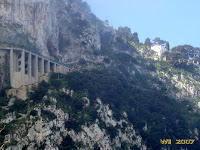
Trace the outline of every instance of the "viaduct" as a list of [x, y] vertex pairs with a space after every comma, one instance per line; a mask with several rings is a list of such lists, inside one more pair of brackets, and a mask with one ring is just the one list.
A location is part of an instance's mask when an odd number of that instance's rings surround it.
[[10, 77], [10, 83], [11, 87], [15, 88], [19, 88], [24, 85], [27, 85], [39, 82], [41, 82], [40, 76], [41, 77], [45, 75], [45, 74], [50, 72], [61, 73], [66, 73], [70, 71], [70, 68], [67, 67], [63, 64], [56, 62], [56, 61], [41, 55], [35, 54], [30, 51], [24, 49], [11, 47], [0, 47], [0, 51], [4, 51], [9, 54]]

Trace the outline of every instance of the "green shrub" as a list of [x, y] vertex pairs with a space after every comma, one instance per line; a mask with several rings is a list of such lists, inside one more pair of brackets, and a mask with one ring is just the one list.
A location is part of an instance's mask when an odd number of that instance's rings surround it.
[[75, 99], [74, 99], [72, 103], [72, 107], [75, 108], [75, 111], [81, 111], [83, 108], [84, 104], [83, 100]]
[[15, 100], [13, 105], [9, 107], [9, 111], [12, 112], [16, 111], [14, 112], [18, 113], [21, 113], [26, 114], [28, 108], [27, 103], [27, 101], [19, 100], [21, 99], [17, 99]]
[[83, 58], [81, 58], [78, 63], [80, 65], [85, 65], [86, 64], [86, 60]]
[[117, 131], [116, 127], [110, 126], [112, 127], [106, 127], [107, 134], [109, 134], [112, 141], [118, 134], [118, 129]]
[[100, 150], [100, 148], [97, 143], [95, 143], [94, 148], [94, 150]]
[[6, 94], [6, 90], [8, 90], [12, 88], [9, 86], [7, 86], [5, 87], [4, 88], [0, 90], [0, 97], [6, 97], [7, 95]]
[[37, 116], [37, 111], [36, 110], [32, 110], [30, 113], [30, 115], [35, 116]]
[[122, 142], [121, 145], [121, 149], [119, 150], [128, 150], [127, 143], [126, 142]]
[[35, 89], [33, 93], [31, 93], [30, 98], [31, 99], [36, 103], [40, 102], [41, 100], [42, 102], [42, 98], [46, 95], [48, 90], [49, 84], [47, 83], [43, 80], [39, 85], [38, 88]]
[[80, 120], [70, 119], [66, 122], [65, 123], [65, 128], [68, 128], [68, 130], [72, 130], [71, 129], [75, 131], [77, 133], [81, 131], [81, 125], [79, 121]]
[[56, 114], [51, 113], [50, 111], [42, 110], [41, 112], [41, 116], [43, 119], [51, 121], [57, 118], [55, 115]]
[[57, 100], [56, 106], [59, 108], [61, 108], [64, 112], [68, 112], [69, 110], [69, 106], [72, 100], [70, 96], [63, 92], [54, 92], [53, 95]]
[[29, 145], [24, 145], [26, 146], [23, 146], [22, 150], [27, 150], [28, 146]]
[[0, 106], [7, 106], [9, 101], [9, 99], [5, 97], [0, 97]]
[[121, 65], [118, 66], [119, 70], [127, 77], [129, 77], [129, 74], [127, 69], [126, 66], [121, 64]]
[[63, 139], [63, 140], [61, 144], [60, 146], [59, 144], [59, 149], [62, 150], [77, 150], [76, 145], [75, 147], [75, 143], [69, 135], [68, 135], [64, 138]]
[[140, 150], [140, 148], [139, 148], [135, 145], [131, 147], [131, 150]]
[[108, 58], [104, 58], [104, 62], [108, 64], [110, 63], [110, 59]]
[[62, 85], [62, 81], [58, 79], [51, 79], [50, 81], [52, 86], [56, 89], [59, 89]]
[[44, 150], [46, 145], [47, 144], [43, 144], [36, 150]]
[[48, 99], [49, 100], [45, 100], [44, 102], [46, 106], [50, 105], [51, 103], [52, 102]]

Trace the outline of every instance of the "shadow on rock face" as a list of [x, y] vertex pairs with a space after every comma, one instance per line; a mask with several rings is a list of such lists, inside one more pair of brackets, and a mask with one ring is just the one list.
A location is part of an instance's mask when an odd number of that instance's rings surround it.
[[56, 45], [55, 41], [54, 43], [52, 39], [53, 38], [49, 38], [47, 41], [47, 48], [50, 56], [57, 56], [58, 55], [58, 51]]

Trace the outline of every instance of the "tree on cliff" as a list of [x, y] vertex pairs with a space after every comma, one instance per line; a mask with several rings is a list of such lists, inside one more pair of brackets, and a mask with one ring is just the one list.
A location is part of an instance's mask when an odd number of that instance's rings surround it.
[[168, 52], [170, 48], [169, 47], [169, 42], [166, 42], [166, 49]]
[[145, 41], [144, 45], [150, 47], [151, 45], [150, 37], [149, 39], [148, 37]]
[[119, 27], [117, 31], [120, 36], [124, 39], [130, 42], [139, 43], [138, 33], [136, 32], [135, 31], [132, 35], [131, 30], [129, 27]]
[[133, 41], [137, 43], [139, 43], [138, 33], [136, 32], [134, 32], [133, 35]]
[[161, 45], [166, 44], [166, 41], [162, 40], [158, 37], [157, 37], [153, 40], [155, 45], [157, 44]]

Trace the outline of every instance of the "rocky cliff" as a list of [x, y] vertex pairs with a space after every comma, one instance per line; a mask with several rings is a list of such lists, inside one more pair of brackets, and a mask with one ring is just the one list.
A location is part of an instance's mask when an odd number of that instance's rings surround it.
[[[200, 127], [199, 125], [200, 117], [197, 108], [187, 101], [179, 102], [166, 96], [163, 90], [157, 89], [141, 89], [139, 82], [144, 83], [143, 80], [129, 80], [122, 74], [113, 70], [94, 70], [86, 71], [80, 72], [71, 72], [66, 75], [56, 74], [51, 74], [51, 79], [47, 82], [43, 82], [32, 92], [28, 94], [29, 98], [24, 101], [14, 97], [8, 98], [1, 96], [0, 106], [0, 128], [6, 127], [0, 135], [0, 145], [5, 144], [4, 148], [7, 150], [19, 150], [53, 149], [57, 150], [74, 149], [80, 149], [85, 150], [89, 149], [102, 150], [106, 149], [111, 150], [120, 149], [129, 150], [136, 149], [145, 150], [150, 148], [155, 149], [167, 149], [171, 148], [182, 149], [181, 145], [176, 145], [174, 138], [177, 139], [184, 137], [195, 141], [194, 145], [186, 145], [185, 147], [192, 150], [197, 150], [199, 146], [198, 140]], [[171, 138], [174, 142], [170, 145], [163, 145], [159, 139]]]
[[[8, 36], [11, 38], [19, 38], [27, 40], [37, 45], [41, 50], [44, 55], [49, 55], [63, 62], [68, 62], [77, 61], [81, 58], [84, 58], [86, 51], [98, 50], [105, 49], [113, 48], [116, 41], [117, 36], [115, 30], [109, 27], [105, 23], [101, 21], [92, 14], [90, 8], [87, 3], [80, 0], [49, 0], [45, 1], [41, 0], [33, 0], [29, 1], [25, 0], [3, 0], [0, 4], [0, 34], [3, 36]], [[23, 41], [22, 39], [19, 43]]]
[[[175, 55], [173, 53], [166, 55], [172, 59], [165, 59], [160, 58], [145, 45], [139, 42], [137, 33], [131, 33], [130, 28], [127, 27], [116, 30], [109, 26], [108, 23], [100, 20], [92, 13], [88, 5], [80, 0], [3, 0], [0, 3], [0, 44], [7, 44], [15, 46], [23, 47], [53, 58], [61, 62], [71, 64], [76, 67], [79, 72], [71, 72], [66, 75], [56, 74], [52, 74], [51, 79], [47, 82], [43, 82], [29, 94], [25, 101], [12, 97], [11, 93], [7, 98], [4, 91], [0, 91], [0, 127], [6, 126], [5, 130], [0, 136], [0, 144], [4, 143], [7, 150], [16, 149], [93, 149], [97, 150], [102, 149], [138, 149], [143, 150], [148, 149], [182, 149], [182, 146], [176, 145], [175, 142], [170, 145], [161, 145], [160, 139], [172, 138], [173, 139], [199, 139], [200, 119], [198, 109], [195, 104], [184, 101], [185, 98], [198, 100], [199, 94], [199, 66], [190, 65], [178, 61], [173, 56], [179, 56], [180, 52]], [[9, 79], [8, 54], [1, 51], [0, 56], [0, 89], [9, 83]], [[198, 149], [199, 145], [197, 141], [194, 145], [184, 146], [193, 150]], [[174, 98], [183, 100], [178, 103]], [[187, 62], [186, 57], [184, 61]]]
[[[24, 110], [20, 110], [15, 113], [15, 111], [6, 114], [3, 119], [0, 120], [0, 124], [7, 124], [6, 129], [5, 141], [8, 142], [6, 150], [10, 150], [14, 149], [19, 150], [23, 149], [32, 150], [37, 148], [49, 150], [68, 149], [72, 148], [81, 150], [92, 149], [105, 149], [110, 150], [120, 148], [126, 145], [129, 150], [131, 146], [142, 150], [146, 150], [148, 148], [142, 142], [142, 137], [136, 131], [133, 126], [128, 120], [128, 116], [126, 112], [122, 112], [122, 117], [119, 121], [113, 116], [113, 112], [108, 104], [104, 104], [100, 98], [97, 98], [94, 105], [88, 97], [84, 97], [80, 96], [87, 93], [77, 93], [64, 87], [56, 90], [48, 90], [47, 93], [42, 92], [43, 97], [29, 101], [29, 108], [28, 113], [24, 114]], [[16, 108], [16, 103], [17, 99], [13, 97], [6, 108], [7, 109]], [[84, 120], [76, 120], [76, 114], [83, 119]], [[64, 103], [68, 103], [68, 105], [63, 105]], [[47, 85], [47, 83], [42, 83]], [[26, 106], [25, 110], [27, 110]], [[93, 118], [89, 117], [93, 116]]]
[[[16, 46], [20, 46], [32, 49], [36, 49], [44, 55], [49, 56], [64, 63], [69, 63], [76, 66], [78, 65], [78, 68], [88, 68], [86, 69], [101, 67], [99, 68], [111, 66], [118, 68], [121, 72], [131, 76], [138, 72], [144, 75], [151, 76], [158, 76], [161, 74], [169, 79], [166, 81], [160, 78], [168, 87], [170, 95], [177, 98], [190, 97], [198, 97], [198, 87], [194, 87], [193, 83], [197, 81], [195, 80], [188, 85], [188, 82], [182, 83], [177, 80], [168, 74], [168, 72], [163, 74], [163, 71], [158, 72], [154, 69], [152, 71], [152, 64], [157, 64], [152, 61], [148, 64], [140, 57], [144, 57], [152, 59], [158, 59], [155, 53], [147, 47], [139, 42], [137, 33], [132, 34], [130, 28], [127, 27], [116, 30], [109, 26], [107, 23], [100, 20], [91, 12], [90, 8], [86, 2], [82, 2], [82, 0], [49, 0], [45, 1], [39, 0], [33, 0], [29, 1], [21, 0], [3, 0], [0, 4], [0, 44], [8, 44]], [[3, 74], [8, 75], [9, 71], [1, 68], [1, 72], [5, 72]], [[8, 64], [4, 60], [6, 59], [1, 59], [1, 66]], [[1, 86], [2, 87], [6, 85], [2, 75]], [[130, 59], [130, 56], [137, 59], [126, 62], [125, 61]], [[180, 91], [173, 91], [174, 86]], [[193, 49], [197, 53], [198, 49]], [[168, 86], [172, 82], [173, 86]], [[6, 84], [9, 83], [7, 78]]]

